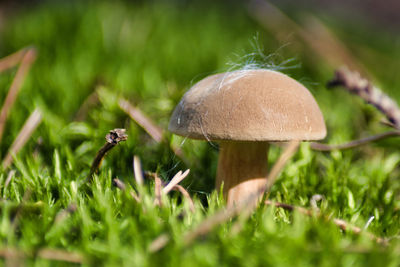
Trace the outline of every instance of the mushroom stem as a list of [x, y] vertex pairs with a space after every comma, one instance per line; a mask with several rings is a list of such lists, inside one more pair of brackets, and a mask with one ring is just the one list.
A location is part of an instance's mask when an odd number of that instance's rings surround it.
[[268, 172], [268, 167], [267, 163], [269, 146], [268, 142], [246, 142], [221, 142], [216, 181], [216, 188], [219, 189], [223, 185], [223, 192], [225, 199], [226, 197], [228, 207], [247, 199], [250, 195], [258, 193], [262, 188], [266, 186], [266, 179]]

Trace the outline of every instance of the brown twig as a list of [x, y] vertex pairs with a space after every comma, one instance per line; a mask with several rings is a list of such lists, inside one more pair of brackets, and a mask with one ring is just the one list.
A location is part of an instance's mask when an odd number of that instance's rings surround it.
[[[356, 226], [352, 225], [345, 221], [341, 219], [336, 218], [332, 219], [329, 219], [329, 217], [324, 217], [329, 220], [330, 220], [342, 230], [345, 231], [349, 231], [358, 234], [364, 233], [365, 234], [370, 238], [378, 243], [383, 244], [387, 244], [387, 240], [384, 239], [376, 236], [371, 233], [364, 231], [360, 228]], [[293, 205], [277, 202], [269, 201], [271, 200], [266, 200], [264, 205], [272, 205], [278, 208], [282, 208], [289, 211], [297, 211], [308, 216], [312, 216], [314, 215], [318, 216], [322, 216], [320, 212], [315, 210], [309, 210], [302, 207], [298, 207]]]
[[400, 129], [400, 110], [396, 102], [389, 97], [376, 87], [370, 82], [366, 79], [362, 77], [359, 73], [354, 71], [350, 71], [347, 67], [343, 67], [338, 69], [335, 73], [335, 77], [328, 83], [328, 87], [332, 87], [341, 86], [345, 88], [350, 92], [357, 95], [363, 99], [363, 100], [372, 105], [382, 112], [394, 126], [396, 129]]
[[29, 117], [21, 129], [18, 135], [15, 139], [10, 148], [2, 163], [3, 168], [6, 169], [10, 166], [13, 160], [13, 156], [17, 154], [20, 150], [26, 143], [31, 136], [32, 134], [42, 121], [42, 115], [41, 111], [37, 108], [36, 108]]
[[106, 135], [105, 140], [106, 138], [106, 142], [104, 145], [98, 152], [92, 163], [89, 175], [88, 175], [87, 179], [90, 184], [91, 180], [92, 182], [93, 176], [98, 170], [100, 166], [103, 159], [109, 150], [110, 150], [122, 141], [126, 141], [128, 137], [125, 129], [121, 129], [117, 128], [117, 129], [112, 130]]
[[313, 150], [322, 151], [342, 150], [349, 149], [361, 146], [366, 144], [384, 139], [391, 137], [398, 136], [400, 135], [400, 131], [389, 131], [383, 133], [371, 136], [357, 140], [352, 141], [344, 144], [334, 145], [323, 144], [318, 142], [313, 142], [309, 145]]
[[16, 99], [20, 89], [30, 68], [36, 57], [36, 53], [35, 49], [31, 48], [24, 53], [21, 63], [13, 80], [0, 112], [0, 141], [1, 141], [3, 134], [6, 121], [8, 114]]
[[[195, 240], [199, 237], [207, 234], [215, 227], [229, 220], [243, 212], [250, 214], [250, 210], [254, 210], [256, 207], [250, 203], [256, 203], [255, 200], [259, 199], [262, 194], [271, 187], [277, 176], [284, 166], [286, 162], [290, 159], [297, 150], [300, 141], [291, 141], [282, 154], [272, 169], [267, 179], [272, 180], [266, 186], [258, 192], [249, 196], [249, 197], [241, 202], [237, 203], [237, 205], [233, 205], [229, 208], [220, 210], [215, 214], [207, 218], [202, 222], [194, 229], [184, 234], [183, 241], [185, 245], [189, 245]], [[167, 242], [161, 246], [157, 246], [158, 249], [162, 249], [167, 243]], [[150, 252], [155, 252], [154, 250]]]

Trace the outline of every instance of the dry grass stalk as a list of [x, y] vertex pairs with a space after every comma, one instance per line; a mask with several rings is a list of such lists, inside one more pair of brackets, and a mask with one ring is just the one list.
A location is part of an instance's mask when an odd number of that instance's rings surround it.
[[[160, 205], [157, 203], [161, 203], [161, 199], [162, 199], [161, 195], [163, 194], [167, 194], [172, 190], [179, 191], [187, 201], [188, 201], [190, 210], [194, 213], [195, 209], [194, 203], [192, 199], [186, 189], [179, 185], [177, 184], [179, 183], [185, 178], [186, 178], [190, 171], [190, 169], [188, 169], [183, 173], [180, 171], [174, 175], [174, 176], [171, 180], [168, 185], [166, 185], [163, 189], [162, 184], [162, 182], [157, 173], [153, 173], [149, 172], [145, 174], [154, 179], [155, 179], [155, 190], [156, 199], [155, 204]], [[157, 191], [160, 190], [160, 196], [158, 197]], [[157, 200], [159, 197], [159, 201]]]
[[[229, 208], [220, 210], [215, 214], [207, 218], [202, 222], [194, 229], [186, 233], [183, 238], [184, 245], [189, 245], [199, 237], [203, 236], [211, 232], [214, 227], [223, 223], [242, 213], [250, 214], [257, 207], [249, 203], [256, 203], [255, 200], [260, 198], [260, 195], [262, 195], [271, 187], [277, 176], [287, 162], [293, 155], [296, 152], [299, 145], [299, 141], [291, 141], [282, 154], [274, 166], [271, 170], [270, 174], [268, 175], [268, 179], [271, 179], [271, 182], [267, 183], [267, 186], [258, 192], [253, 194], [243, 201], [236, 204]], [[162, 249], [163, 246], [158, 246], [158, 249]], [[164, 247], [167, 243], [167, 241], [164, 245]]]
[[[387, 240], [384, 239], [376, 236], [371, 233], [364, 231], [360, 228], [356, 226], [352, 225], [345, 221], [337, 218], [331, 219], [329, 217], [325, 217], [326, 219], [331, 221], [336, 225], [342, 230], [345, 231], [349, 231], [358, 234], [364, 233], [365, 234], [370, 238], [375, 241], [381, 244], [387, 244]], [[319, 211], [315, 210], [309, 210], [302, 207], [300, 207], [288, 204], [266, 200], [264, 205], [272, 205], [278, 208], [282, 208], [289, 211], [296, 211], [302, 214], [309, 216], [317, 216], [321, 217], [322, 215]]]
[[113, 184], [122, 191], [125, 191], [126, 187], [126, 186], [122, 181], [117, 178], [114, 178], [113, 180]]
[[179, 171], [163, 189], [163, 193], [166, 194], [167, 194], [172, 190], [174, 186], [178, 184], [185, 178], [186, 178], [190, 171], [190, 169], [187, 169], [183, 174], [182, 171]]
[[394, 126], [396, 129], [400, 129], [400, 110], [396, 102], [376, 87], [369, 81], [361, 76], [358, 72], [354, 71], [350, 71], [347, 67], [343, 67], [336, 70], [334, 79], [328, 83], [328, 87], [332, 87], [341, 86], [348, 90], [349, 92], [357, 95], [365, 101], [380, 110]]
[[16, 52], [1, 59], [0, 60], [0, 72], [2, 72], [6, 70], [14, 67], [19, 64], [29, 48], [24, 48]]
[[9, 150], [2, 163], [2, 165], [4, 169], [8, 168], [11, 164], [13, 160], [13, 156], [17, 154], [20, 150], [26, 143], [31, 136], [32, 134], [42, 121], [42, 115], [41, 111], [37, 108], [36, 108], [29, 117], [23, 126], [18, 135], [12, 144]]
[[112, 130], [105, 136], [106, 142], [103, 146], [98, 152], [92, 163], [89, 175], [88, 175], [87, 179], [90, 184], [91, 180], [92, 182], [93, 176], [98, 170], [102, 162], [102, 161], [109, 150], [110, 150], [122, 141], [126, 141], [128, 137], [125, 129], [121, 129], [117, 128], [117, 129]]
[[36, 50], [32, 48], [27, 50], [24, 54], [19, 67], [15, 76], [13, 80], [0, 112], [0, 142], [3, 135], [6, 120], [11, 109], [16, 99], [21, 87], [30, 68], [32, 64], [36, 58]]
[[161, 249], [167, 245], [170, 240], [170, 237], [166, 234], [162, 234], [157, 237], [157, 238], [152, 241], [148, 247], [148, 251], [151, 253], [159, 251]]
[[71, 263], [84, 263], [84, 258], [80, 254], [57, 249], [41, 249], [35, 252], [25, 252], [21, 250], [14, 248], [10, 248], [6, 248], [0, 249], [0, 257], [7, 259], [22, 259], [26, 257], [29, 258], [39, 258], [49, 260], [59, 261]]
[[16, 172], [15, 170], [10, 170], [7, 176], [4, 187], [4, 193], [8, 187], [8, 186], [10, 183]]
[[155, 181], [155, 201], [156, 205], [162, 206], [162, 182], [160, 178], [159, 178], [157, 174], [156, 173], [154, 177]]
[[135, 155], [133, 158], [133, 164], [134, 176], [137, 184], [141, 186], [144, 182], [143, 173], [141, 166], [141, 163], [139, 157]]
[[121, 98], [119, 101], [119, 105], [122, 110], [126, 113], [144, 129], [154, 140], [158, 143], [162, 142], [163, 138], [163, 130], [154, 123], [139, 109], [133, 106], [126, 100]]

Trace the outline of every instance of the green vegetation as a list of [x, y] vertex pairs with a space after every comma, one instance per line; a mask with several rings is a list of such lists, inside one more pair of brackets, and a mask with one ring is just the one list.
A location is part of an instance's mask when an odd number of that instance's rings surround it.
[[[227, 63], [246, 63], [257, 46], [262, 46], [265, 54], [277, 53], [267, 59], [279, 64], [293, 58], [283, 71], [307, 86], [316, 98], [324, 114], [328, 128], [327, 143], [340, 143], [390, 129], [379, 122], [383, 116], [376, 110], [343, 90], [327, 90], [324, 85], [333, 75], [333, 67], [309, 50], [292, 42], [283, 43], [261, 26], [240, 5], [227, 8], [221, 3], [208, 6], [183, 2], [173, 4], [162, 1], [138, 4], [95, 2], [58, 1], [20, 9], [15, 15], [7, 18], [0, 31], [0, 56], [3, 57], [29, 45], [36, 46], [38, 56], [10, 113], [0, 147], [0, 155], [4, 157], [27, 117], [38, 106], [43, 113], [43, 121], [17, 156], [11, 168], [0, 172], [0, 226], [1, 250], [16, 248], [31, 255], [21, 261], [40, 266], [68, 263], [47, 260], [35, 253], [43, 249], [57, 249], [82, 255], [86, 264], [141, 266], [394, 266], [400, 265], [400, 181], [399, 177], [400, 147], [396, 137], [355, 149], [322, 153], [313, 151], [305, 142], [283, 171], [267, 198], [272, 200], [310, 208], [312, 196], [319, 194], [324, 197], [317, 204], [322, 213], [332, 218], [340, 218], [361, 228], [374, 216], [367, 230], [379, 237], [390, 238], [388, 247], [377, 243], [366, 235], [342, 231], [330, 220], [262, 205], [244, 224], [240, 232], [232, 234], [232, 226], [237, 219], [216, 227], [210, 234], [188, 246], [184, 245], [183, 235], [225, 205], [213, 188], [218, 150], [206, 142], [188, 140], [165, 133], [166, 143], [157, 143], [118, 107], [118, 97], [124, 97], [155, 121], [163, 130], [167, 128], [169, 116], [182, 95], [192, 84], [209, 74], [226, 71], [232, 66]], [[352, 27], [329, 18], [321, 18], [375, 77], [374, 82], [399, 101], [400, 77], [397, 72], [400, 66], [400, 37], [376, 32], [368, 32], [360, 25]], [[154, 206], [154, 180], [147, 179], [143, 187], [138, 187], [133, 178], [132, 159], [135, 154], [141, 159], [143, 170], [157, 172], [164, 181], [168, 181], [180, 170], [191, 169], [189, 176], [181, 183], [194, 199], [196, 211], [192, 214], [187, 203], [177, 191], [163, 197], [163, 207]], [[93, 159], [104, 142], [104, 136], [113, 128], [126, 128], [129, 138], [111, 151], [106, 157], [89, 191], [83, 189]], [[0, 99], [4, 99], [16, 72], [16, 68], [0, 74]], [[173, 238], [161, 251], [149, 253], [147, 249], [153, 240], [165, 232]], [[186, 158], [186, 164], [169, 149], [168, 143], [181, 146]], [[274, 146], [270, 154], [271, 163], [276, 161], [283, 148]], [[116, 176], [128, 186], [123, 192], [111, 183]], [[100, 100], [89, 105], [83, 103], [96, 91]], [[139, 204], [129, 194], [138, 189], [143, 199]], [[260, 64], [270, 63], [259, 53], [253, 59]], [[6, 180], [10, 170], [16, 170], [6, 188]], [[77, 208], [73, 211], [65, 212], [72, 205]], [[82, 105], [89, 108], [87, 112], [82, 112]]]

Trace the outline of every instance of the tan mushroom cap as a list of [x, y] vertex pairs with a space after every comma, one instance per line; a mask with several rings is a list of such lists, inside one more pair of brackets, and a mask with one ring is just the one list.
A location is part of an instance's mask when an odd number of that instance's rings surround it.
[[207, 77], [194, 85], [183, 97], [173, 113], [169, 125], [169, 130], [179, 135], [197, 139], [220, 140], [256, 141], [318, 140], [326, 137], [326, 129], [322, 113], [312, 95], [304, 86], [293, 79], [279, 72], [261, 69], [256, 70], [242, 70], [218, 74]]

